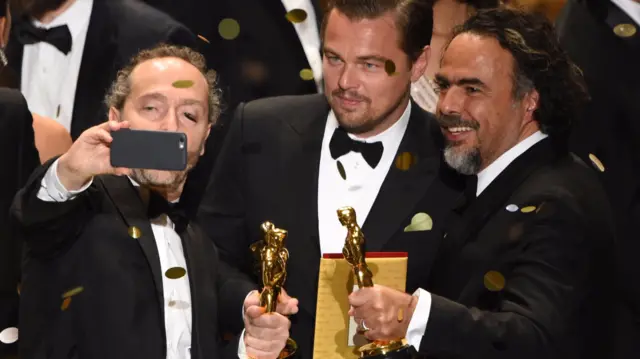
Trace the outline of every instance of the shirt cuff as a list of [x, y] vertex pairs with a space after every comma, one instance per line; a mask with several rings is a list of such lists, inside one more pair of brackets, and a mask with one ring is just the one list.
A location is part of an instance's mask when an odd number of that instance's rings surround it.
[[244, 342], [244, 338], [245, 330], [243, 330], [239, 338], [238, 349], [238, 358], [241, 359], [249, 359], [249, 358], [246, 352], [246, 347]]
[[41, 186], [38, 192], [37, 197], [41, 200], [47, 202], [63, 202], [74, 199], [79, 194], [83, 192], [89, 188], [93, 181], [93, 177], [80, 189], [72, 191], [67, 190], [61, 182], [57, 174], [58, 165], [59, 159], [57, 159], [47, 171], [41, 182]]
[[413, 293], [414, 296], [418, 297], [418, 301], [408, 327], [406, 338], [408, 344], [413, 346], [417, 350], [419, 350], [422, 339], [425, 333], [430, 313], [432, 300], [431, 294], [420, 288]]

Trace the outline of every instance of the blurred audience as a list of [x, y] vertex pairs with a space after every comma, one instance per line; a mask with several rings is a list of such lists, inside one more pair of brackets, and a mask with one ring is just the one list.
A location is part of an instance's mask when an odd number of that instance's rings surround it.
[[558, 18], [557, 27], [561, 43], [583, 72], [591, 95], [591, 101], [585, 109], [581, 121], [577, 123], [571, 141], [572, 150], [597, 169], [607, 191], [614, 211], [617, 234], [617, 273], [611, 280], [617, 282], [620, 293], [614, 296], [622, 301], [611, 313], [617, 316], [616, 353], [611, 358], [637, 358], [640, 354], [640, 268], [638, 261], [640, 245], [636, 227], [640, 221], [640, 132], [640, 108], [640, 1], [626, 0], [570, 0]]
[[30, 109], [39, 115], [55, 119], [69, 131], [75, 140], [83, 130], [105, 121], [106, 112], [102, 100], [105, 92], [116, 74], [117, 69], [121, 68], [131, 56], [141, 49], [151, 47], [162, 42], [191, 46], [195, 43], [195, 36], [185, 27], [167, 15], [137, 0], [11, 0], [16, 4], [13, 28], [7, 54], [9, 65], [18, 75], [20, 89], [27, 99]]

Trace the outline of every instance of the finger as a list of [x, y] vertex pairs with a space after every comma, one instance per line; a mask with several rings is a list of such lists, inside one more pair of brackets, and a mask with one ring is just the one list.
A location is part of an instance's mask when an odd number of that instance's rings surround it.
[[247, 347], [247, 353], [251, 349], [259, 351], [262, 351], [266, 352], [270, 350], [271, 346], [270, 340], [266, 339], [261, 336], [245, 335], [245, 344]]
[[95, 129], [97, 130], [91, 132], [89, 137], [90, 141], [88, 142], [92, 142], [106, 144], [110, 144], [113, 140], [113, 139], [111, 135], [107, 130], [103, 129]]
[[108, 129], [111, 131], [117, 131], [124, 128], [129, 128], [129, 122], [127, 121], [108, 121]]
[[261, 315], [265, 313], [265, 308], [256, 305], [252, 305], [246, 309], [245, 313], [252, 321], [260, 317]]
[[348, 297], [349, 303], [352, 307], [359, 307], [365, 304], [371, 300], [374, 296], [373, 289], [371, 288], [364, 288], [357, 291], [352, 292]]
[[252, 319], [252, 324], [258, 327], [264, 328], [288, 330], [290, 326], [290, 322], [288, 318], [278, 313], [267, 313], [256, 318]]
[[245, 311], [248, 307], [254, 306], [259, 306], [260, 302], [260, 295], [258, 291], [254, 290], [249, 293], [245, 299], [244, 304]]
[[298, 300], [287, 295], [283, 290], [278, 298], [279, 303], [278, 303], [276, 311], [281, 314], [286, 316], [287, 315], [292, 315], [298, 313]]

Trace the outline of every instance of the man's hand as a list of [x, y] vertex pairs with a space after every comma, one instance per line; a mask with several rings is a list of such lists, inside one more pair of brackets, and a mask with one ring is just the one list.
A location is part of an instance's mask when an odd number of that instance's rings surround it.
[[364, 335], [370, 340], [378, 340], [382, 341], [403, 339], [406, 335], [409, 324], [417, 303], [417, 298], [405, 293], [383, 286], [375, 285], [374, 287], [364, 288], [353, 292], [349, 297], [349, 302], [352, 307], [349, 312], [349, 315], [354, 317], [359, 326], [368, 328]]
[[119, 122], [110, 121], [93, 127], [83, 132], [80, 136], [73, 144], [69, 150], [59, 158], [57, 175], [61, 183], [66, 189], [71, 191], [79, 189], [95, 176], [105, 174], [126, 175], [130, 173], [129, 169], [117, 168], [111, 167], [110, 156], [110, 146], [112, 139], [110, 132], [130, 127], [127, 121]]
[[265, 309], [259, 306], [259, 293], [256, 291], [252, 292], [245, 300], [244, 305], [244, 317], [245, 329], [244, 340], [246, 348], [246, 353], [250, 358], [263, 359], [273, 359], [278, 358], [279, 354], [284, 348], [289, 335], [290, 321], [286, 316], [297, 313], [298, 309], [298, 299], [290, 298], [283, 289], [279, 296], [276, 313], [265, 313]]

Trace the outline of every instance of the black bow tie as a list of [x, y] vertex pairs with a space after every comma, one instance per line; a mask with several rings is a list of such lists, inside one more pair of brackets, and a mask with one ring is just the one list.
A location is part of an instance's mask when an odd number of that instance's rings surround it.
[[380, 161], [384, 149], [382, 142], [367, 143], [358, 141], [351, 139], [343, 128], [339, 127], [334, 130], [329, 146], [332, 158], [336, 159], [350, 152], [359, 152], [371, 168], [375, 168]]
[[28, 45], [35, 44], [39, 42], [46, 42], [56, 47], [60, 51], [66, 55], [70, 52], [72, 45], [72, 39], [71, 34], [67, 25], [63, 25], [48, 29], [45, 29], [34, 26], [28, 19], [23, 19], [14, 25], [13, 31], [15, 31], [18, 42], [24, 45]]
[[185, 211], [183, 209], [178, 203], [170, 203], [164, 198], [155, 192], [151, 191], [150, 192], [147, 214], [150, 220], [157, 218], [161, 215], [166, 214], [175, 225], [175, 231], [180, 234], [188, 226], [188, 218]]

